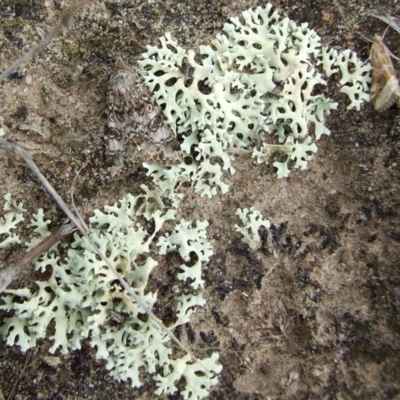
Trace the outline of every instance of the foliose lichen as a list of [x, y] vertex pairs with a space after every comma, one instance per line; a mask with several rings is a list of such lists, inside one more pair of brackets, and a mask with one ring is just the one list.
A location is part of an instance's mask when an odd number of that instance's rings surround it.
[[261, 241], [259, 233], [259, 228], [262, 226], [267, 229], [270, 227], [270, 221], [264, 218], [260, 212], [252, 207], [249, 209], [246, 208], [242, 209], [238, 209], [236, 213], [239, 217], [243, 225], [242, 227], [236, 224], [235, 225], [235, 229], [242, 234], [242, 241], [248, 245], [252, 250], [257, 250], [261, 245]]
[[[329, 76], [340, 73], [340, 90], [350, 98], [349, 108], [359, 109], [362, 102], [370, 99], [367, 93], [370, 80], [370, 63], [363, 64], [351, 50], [341, 52], [321, 46], [321, 38], [304, 23], [299, 25], [287, 18], [282, 18], [270, 3], [264, 8], [244, 11], [241, 18], [233, 18], [223, 26], [224, 33], [216, 36], [211, 45], [201, 45], [198, 55], [192, 50], [184, 50], [168, 33], [160, 39], [161, 46], [148, 46], [139, 64], [142, 77], [157, 101], [161, 105], [170, 124], [182, 140], [181, 146], [186, 161], [174, 167], [144, 164], [150, 174], [161, 189], [170, 193], [183, 182], [191, 182], [195, 192], [210, 197], [220, 191], [225, 194], [229, 188], [222, 180], [223, 171], [235, 172], [232, 162], [234, 154], [243, 150], [253, 153], [253, 157], [257, 163], [268, 163], [279, 152], [281, 159], [273, 162], [279, 178], [288, 176], [290, 168], [306, 169], [308, 162], [317, 149], [315, 142], [330, 132], [326, 125], [326, 117], [338, 105], [323, 94]], [[258, 150], [257, 143], [264, 143]]]
[[[106, 367], [114, 378], [120, 380], [130, 380], [133, 387], [140, 387], [143, 383], [140, 377], [142, 370], [154, 376], [158, 394], [172, 394], [178, 390], [176, 385], [181, 378], [185, 378], [186, 386], [182, 394], [185, 399], [200, 399], [205, 397], [212, 386], [217, 383], [217, 375], [223, 368], [217, 363], [218, 353], [195, 363], [187, 355], [182, 358], [172, 358], [172, 349], [166, 345], [170, 338], [121, 287], [115, 276], [98, 256], [85, 238], [75, 233], [73, 242], [65, 253], [55, 246], [35, 263], [35, 269], [39, 271], [51, 270], [51, 278], [35, 282], [38, 288], [35, 292], [26, 288], [6, 291], [0, 309], [12, 311], [13, 315], [4, 319], [0, 334], [8, 345], [17, 345], [24, 351], [35, 346], [38, 339], [47, 338], [53, 342], [49, 351], [65, 354], [71, 350], [80, 349], [82, 339], [88, 338], [92, 346], [96, 348], [96, 358], [106, 360]], [[104, 213], [96, 209], [89, 225], [89, 236], [151, 310], [157, 299], [157, 293], [145, 291], [151, 272], [158, 264], [149, 254], [150, 248], [159, 248], [159, 254], [177, 251], [183, 260], [176, 270], [182, 270], [177, 278], [189, 282], [193, 290], [176, 295], [176, 319], [169, 329], [187, 322], [194, 308], [205, 303], [203, 296], [197, 289], [202, 289], [201, 265], [207, 262], [213, 253], [206, 236], [207, 221], [192, 222], [183, 220], [178, 223], [171, 234], [166, 233], [156, 241], [156, 237], [164, 223], [175, 219], [175, 211], [171, 209], [164, 212], [158, 208], [159, 204], [158, 192], [154, 194], [146, 188], [145, 192], [135, 197], [129, 194], [117, 204], [104, 207]], [[22, 204], [14, 201], [7, 194], [5, 207], [6, 215], [5, 223], [0, 226], [1, 232], [9, 235], [7, 244], [11, 244], [12, 230], [23, 218]], [[51, 220], [45, 220], [41, 211], [32, 219], [32, 226], [37, 234], [44, 238], [48, 233], [47, 226]], [[154, 228], [150, 234], [139, 221], [153, 221]], [[190, 255], [198, 259], [194, 266], [190, 264]]]
[[0, 217], [0, 238], [4, 237], [2, 240], [0, 239], [0, 248], [4, 248], [8, 247], [13, 244], [22, 243], [18, 234], [14, 232], [17, 226], [20, 222], [24, 221], [24, 214], [27, 210], [23, 208], [23, 203], [13, 200], [10, 193], [4, 195], [5, 202], [3, 208], [3, 218]]

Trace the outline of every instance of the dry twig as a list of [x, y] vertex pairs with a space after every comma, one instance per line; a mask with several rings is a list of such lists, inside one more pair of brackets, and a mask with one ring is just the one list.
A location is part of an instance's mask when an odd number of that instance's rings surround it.
[[15, 62], [7, 69], [0, 75], [0, 83], [4, 80], [11, 74], [16, 71], [19, 67], [28, 61], [33, 57], [43, 48], [48, 45], [53, 38], [63, 29], [68, 27], [72, 19], [73, 15], [77, 13], [83, 6], [89, 2], [89, 0], [79, 0], [64, 12], [59, 22], [48, 34], [45, 38], [36, 45], [31, 48], [25, 55], [20, 58]]

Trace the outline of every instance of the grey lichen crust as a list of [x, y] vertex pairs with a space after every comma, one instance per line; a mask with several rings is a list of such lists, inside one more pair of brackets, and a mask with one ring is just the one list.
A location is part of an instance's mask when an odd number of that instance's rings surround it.
[[[314, 142], [318, 141], [322, 135], [331, 133], [325, 124], [325, 118], [338, 105], [321, 93], [326, 81], [322, 69], [327, 77], [337, 73], [341, 74], [340, 84], [342, 92], [348, 95], [351, 102], [348, 107], [359, 109], [362, 102], [369, 99], [370, 65], [361, 63], [355, 54], [348, 50], [342, 53], [322, 47], [320, 37], [305, 24], [298, 25], [287, 18], [282, 18], [270, 3], [264, 8], [244, 11], [241, 18], [234, 17], [223, 28], [224, 34], [218, 34], [212, 45], [201, 45], [199, 54], [184, 49], [168, 34], [161, 38], [161, 47], [148, 46], [139, 64], [142, 77], [159, 104], [163, 106], [166, 117], [183, 141], [181, 146], [186, 162], [172, 167], [164, 167], [147, 163], [148, 173], [162, 189], [170, 192], [182, 182], [190, 181], [195, 191], [210, 198], [219, 190], [225, 194], [229, 188], [221, 179], [223, 171], [235, 172], [232, 165], [233, 153], [252, 152], [256, 162], [271, 162], [276, 153], [283, 153], [283, 160], [273, 162], [279, 178], [288, 176], [290, 167], [305, 169], [317, 148]], [[264, 143], [258, 150], [257, 143]]]
[[[14, 316], [4, 319], [0, 334], [9, 345], [18, 345], [24, 351], [35, 346], [39, 338], [45, 338], [49, 327], [54, 326], [53, 334], [48, 338], [54, 342], [49, 352], [59, 351], [63, 354], [81, 347], [81, 339], [89, 338], [91, 345], [96, 348], [96, 357], [107, 361], [107, 368], [116, 380], [130, 380], [133, 387], [141, 387], [140, 370], [153, 374], [157, 387], [157, 394], [172, 394], [178, 390], [175, 385], [184, 376], [186, 383], [185, 390], [181, 393], [185, 399], [202, 399], [217, 382], [217, 375], [223, 367], [217, 364], [218, 356], [217, 352], [198, 363], [191, 361], [189, 356], [172, 360], [172, 349], [166, 345], [170, 337], [150, 318], [145, 318], [145, 313], [121, 287], [115, 276], [99, 258], [85, 238], [76, 234], [66, 256], [61, 256], [58, 248], [53, 248], [35, 263], [35, 268], [40, 272], [51, 267], [52, 275], [47, 281], [37, 281], [38, 291], [31, 292], [28, 288], [7, 291], [0, 309], [14, 311]], [[144, 194], [135, 197], [128, 195], [117, 205], [105, 206], [104, 212], [97, 210], [90, 220], [90, 238], [103, 252], [129, 284], [151, 309], [157, 300], [157, 293], [145, 292], [150, 273], [158, 264], [153, 258], [147, 255], [156, 235], [166, 221], [175, 220], [175, 211], [171, 209], [165, 212], [158, 209], [158, 193], [153, 194], [144, 186]], [[202, 294], [196, 290], [202, 288], [201, 265], [207, 262], [213, 253], [206, 236], [207, 222], [182, 220], [176, 226], [172, 233], [160, 237], [155, 245], [161, 254], [174, 251], [178, 252], [182, 259], [180, 279], [189, 282], [193, 289], [191, 293], [182, 293], [176, 296], [176, 320], [169, 330], [188, 321], [194, 308], [205, 303]], [[7, 195], [5, 207], [7, 218], [0, 226], [0, 231], [9, 234], [15, 225], [21, 218], [22, 204], [14, 202], [14, 210], [9, 210], [12, 199]], [[49, 221], [44, 221], [42, 213], [32, 220], [35, 231], [46, 235]], [[154, 232], [150, 235], [139, 222], [141, 218], [154, 221]], [[199, 261], [194, 265], [187, 265], [194, 253]]]

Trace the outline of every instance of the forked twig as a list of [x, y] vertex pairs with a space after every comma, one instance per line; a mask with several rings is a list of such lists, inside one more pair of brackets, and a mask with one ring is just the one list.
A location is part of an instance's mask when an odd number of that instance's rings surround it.
[[[27, 368], [32, 366], [33, 365], [38, 362], [38, 358], [35, 359], [31, 362], [32, 357], [34, 353], [34, 350], [30, 349], [27, 352], [24, 364], [18, 376], [13, 385], [13, 386], [12, 390], [7, 399], [8, 400], [13, 400], [17, 397], [15, 395], [21, 380], [24, 375]], [[1, 400], [1, 396], [0, 399]]]
[[27, 53], [16, 61], [0, 75], [0, 83], [4, 80], [11, 74], [17, 70], [20, 66], [28, 61], [38, 53], [43, 47], [47, 46], [54, 37], [63, 29], [68, 27], [72, 19], [73, 15], [79, 11], [83, 6], [89, 2], [89, 0], [78, 0], [69, 8], [63, 13], [61, 18], [59, 22], [48, 34], [45, 38], [36, 45], [31, 48]]

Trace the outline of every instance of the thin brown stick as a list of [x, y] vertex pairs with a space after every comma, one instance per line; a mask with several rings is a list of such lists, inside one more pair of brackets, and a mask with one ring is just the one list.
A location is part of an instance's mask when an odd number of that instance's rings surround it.
[[25, 373], [26, 369], [37, 361], [37, 359], [35, 360], [31, 363], [30, 361], [34, 353], [34, 349], [29, 349], [27, 352], [24, 364], [13, 386], [12, 390], [7, 399], [8, 400], [14, 400], [15, 398], [16, 392], [20, 383], [21, 379]]
[[48, 34], [42, 41], [38, 44], [34, 46], [23, 56], [16, 61], [7, 69], [0, 75], [0, 83], [4, 80], [11, 74], [17, 70], [20, 66], [28, 61], [33, 57], [43, 48], [48, 45], [53, 38], [63, 29], [68, 27], [70, 25], [73, 15], [78, 12], [81, 8], [89, 2], [89, 0], [78, 0], [69, 8], [63, 13], [61, 18], [59, 22]]
[[24, 255], [20, 261], [14, 266], [9, 266], [4, 268], [0, 270], [0, 293], [4, 291], [8, 287], [10, 283], [18, 277], [25, 269], [43, 254], [48, 251], [51, 247], [66, 236], [75, 231], [77, 229], [69, 222], [62, 225], [58, 230], [52, 233], [33, 249]]

